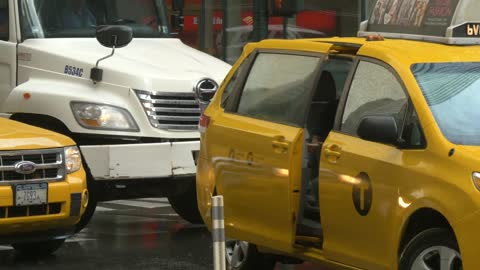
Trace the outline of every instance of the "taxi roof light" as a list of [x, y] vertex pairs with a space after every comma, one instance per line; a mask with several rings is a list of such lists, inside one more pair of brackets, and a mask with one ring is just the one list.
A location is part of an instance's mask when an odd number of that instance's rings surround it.
[[366, 41], [384, 41], [384, 37], [379, 34], [370, 34], [372, 35], [368, 35], [366, 38]]
[[380, 35], [384, 37], [391, 38], [423, 41], [448, 44], [453, 45], [475, 45], [480, 44], [480, 21], [477, 14], [480, 13], [480, 1], [466, 1], [462, 0], [450, 1], [426, 1], [396, 0], [393, 5], [385, 6], [385, 0], [377, 0], [375, 5], [368, 20], [361, 23], [358, 37], [364, 37], [368, 40], [371, 35]]

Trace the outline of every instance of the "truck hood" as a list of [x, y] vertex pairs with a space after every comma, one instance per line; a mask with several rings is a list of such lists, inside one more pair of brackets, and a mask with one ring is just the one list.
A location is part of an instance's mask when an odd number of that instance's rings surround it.
[[[103, 69], [103, 83], [107, 83], [145, 90], [168, 91], [176, 91], [183, 92], [192, 90], [193, 85], [201, 79], [206, 78], [214, 79], [217, 83], [221, 83], [231, 67], [227, 63], [187, 46], [177, 39], [162, 38], [150, 39], [134, 39], [128, 46], [118, 49], [112, 57], [100, 62], [99, 68]], [[89, 79], [90, 75], [90, 70], [94, 67], [97, 60], [111, 53], [111, 49], [101, 46], [95, 38], [59, 38], [57, 39], [35, 39], [27, 40], [19, 45], [19, 65], [52, 72]], [[73, 67], [73, 72], [68, 71], [68, 67]]]
[[73, 141], [67, 137], [47, 130], [31, 126], [3, 118], [0, 118], [0, 151], [25, 150], [54, 148], [76, 145]]

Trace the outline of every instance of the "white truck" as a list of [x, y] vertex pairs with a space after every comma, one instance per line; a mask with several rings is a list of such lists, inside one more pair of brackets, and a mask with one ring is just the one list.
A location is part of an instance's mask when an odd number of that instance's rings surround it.
[[[193, 223], [202, 222], [197, 208], [195, 186], [196, 158], [199, 148], [199, 137], [197, 125], [200, 114], [200, 106], [196, 96], [208, 96], [217, 89], [230, 68], [228, 64], [185, 45], [178, 39], [169, 38], [169, 30], [165, 0], [0, 0], [0, 112], [11, 114], [11, 119], [41, 127], [67, 135], [74, 139], [80, 147], [85, 160], [84, 165], [88, 173], [88, 186], [91, 195], [89, 208], [78, 226], [78, 231], [87, 224], [94, 211], [97, 201], [153, 196], [166, 196], [179, 215]], [[118, 28], [128, 26], [133, 36], [131, 43], [122, 48], [116, 48], [112, 56], [99, 62], [96, 69], [97, 60], [112, 53], [112, 49], [102, 46], [96, 39], [98, 25], [114, 25]]]

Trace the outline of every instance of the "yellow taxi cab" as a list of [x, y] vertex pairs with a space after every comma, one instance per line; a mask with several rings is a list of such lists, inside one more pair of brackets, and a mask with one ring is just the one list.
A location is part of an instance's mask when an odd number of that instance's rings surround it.
[[[292, 262], [308, 260], [331, 269], [402, 270], [476, 270], [480, 269], [480, 173], [480, 48], [480, 23], [471, 23], [480, 9], [480, 1], [431, 1], [422, 18], [411, 18], [411, 26], [401, 25], [408, 22], [400, 12], [410, 1], [397, 0], [398, 12], [381, 8], [385, 1], [379, 0], [369, 22], [362, 23], [358, 38], [327, 38], [303, 40], [268, 40], [248, 45], [200, 119], [201, 145], [197, 173], [197, 192], [199, 209], [206, 224], [211, 224], [211, 197], [218, 194], [224, 197], [226, 243], [226, 261], [230, 270], [273, 269], [275, 261]], [[455, 17], [444, 19], [446, 26], [426, 23], [441, 21], [429, 13], [435, 4], [459, 4]]]
[[81, 154], [72, 139], [56, 133], [20, 123], [0, 117], [0, 244], [10, 244], [18, 252], [31, 256], [46, 255], [55, 251], [62, 245], [66, 238], [74, 234], [76, 225], [79, 221], [88, 203], [88, 193], [86, 183], [86, 174], [82, 167]]

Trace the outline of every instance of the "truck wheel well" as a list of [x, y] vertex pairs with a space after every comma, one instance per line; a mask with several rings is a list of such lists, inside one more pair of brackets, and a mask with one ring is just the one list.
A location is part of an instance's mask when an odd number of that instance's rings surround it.
[[37, 114], [19, 113], [11, 115], [10, 119], [38, 127], [43, 128], [71, 137], [71, 132], [65, 124], [61, 121], [56, 118], [46, 115]]
[[406, 246], [416, 235], [425, 230], [433, 228], [444, 228], [449, 230], [455, 238], [454, 232], [450, 224], [446, 218], [442, 214], [435, 210], [430, 208], [423, 208], [418, 210], [410, 216], [406, 224], [401, 240], [398, 252], [399, 257]]

